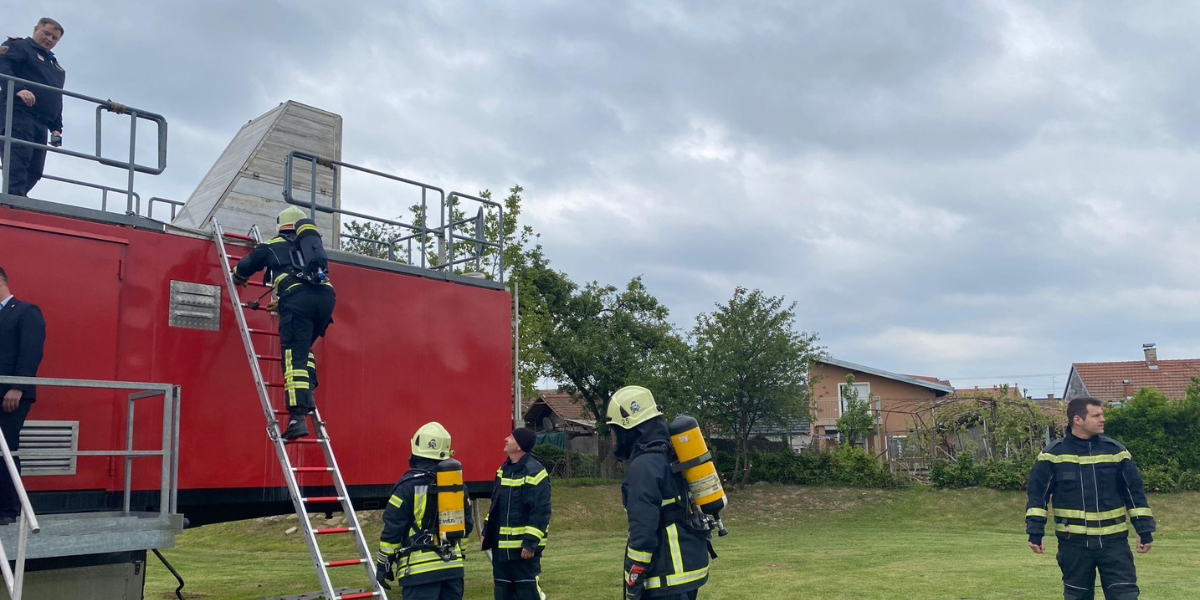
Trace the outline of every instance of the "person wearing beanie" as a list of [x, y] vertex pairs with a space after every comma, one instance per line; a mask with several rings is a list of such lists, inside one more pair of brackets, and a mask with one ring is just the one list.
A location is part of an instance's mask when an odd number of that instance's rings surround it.
[[532, 451], [536, 441], [536, 435], [532, 430], [525, 428], [519, 428], [512, 431], [512, 436], [519, 448], [524, 453], [528, 453]]
[[546, 545], [547, 531], [551, 513], [551, 490], [547, 470], [529, 453], [536, 443], [536, 434], [527, 428], [517, 428], [504, 439], [504, 448], [507, 458], [497, 471], [488, 517], [482, 529], [482, 549], [491, 554], [496, 600], [544, 600], [545, 596], [540, 587], [540, 557]]
[[1027, 509], [1025, 515], [1028, 544], [1034, 554], [1043, 554], [1046, 549], [1044, 535], [1046, 526], [1052, 524], [1058, 542], [1057, 559], [1061, 572], [1065, 600], [1093, 600], [1097, 570], [1106, 600], [1136, 600], [1140, 595], [1134, 561], [1128, 538], [1131, 530], [1137, 535], [1136, 547], [1138, 554], [1151, 551], [1156, 524], [1146, 496], [1142, 479], [1130, 453], [1123, 445], [1105, 435], [1104, 405], [1093, 397], [1072, 398], [1067, 407], [1068, 429], [1064, 437], [1051, 442], [1039, 455], [1029, 475]]

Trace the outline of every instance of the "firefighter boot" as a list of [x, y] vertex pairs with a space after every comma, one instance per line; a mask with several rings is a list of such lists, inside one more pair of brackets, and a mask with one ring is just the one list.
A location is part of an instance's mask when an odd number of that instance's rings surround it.
[[292, 412], [289, 418], [289, 422], [287, 427], [283, 434], [283, 439], [291, 440], [306, 437], [309, 435], [307, 424], [307, 414], [302, 412]]

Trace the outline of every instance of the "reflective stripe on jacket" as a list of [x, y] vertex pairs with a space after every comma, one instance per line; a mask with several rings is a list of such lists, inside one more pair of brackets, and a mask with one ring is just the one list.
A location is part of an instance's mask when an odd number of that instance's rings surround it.
[[515, 463], [508, 460], [497, 470], [488, 518], [482, 535], [484, 549], [491, 549], [506, 560], [520, 560], [522, 547], [539, 554], [545, 549], [551, 510], [551, 489], [547, 471], [530, 454], [526, 454]]
[[[709, 564], [708, 541], [705, 535], [687, 528], [682, 522], [665, 522], [663, 509], [675, 503], [678, 494], [667, 456], [660, 447], [639, 445], [633, 452], [625, 474], [622, 490], [622, 498], [629, 520], [629, 533], [625, 559], [625, 579], [629, 580], [629, 573], [634, 565], [641, 565], [644, 570], [643, 579], [647, 597], [679, 595], [696, 589], [707, 583]], [[667, 443], [664, 438], [659, 445]]]
[[[431, 470], [413, 469], [400, 479], [394, 487], [383, 515], [384, 528], [381, 534], [379, 553], [382, 558], [413, 547], [396, 562], [396, 573], [399, 586], [411, 586], [464, 577], [462, 542], [454, 550], [452, 560], [445, 560], [432, 549], [419, 547], [425, 544], [438, 544], [437, 495], [435, 491], [435, 475]], [[466, 530], [468, 534], [474, 529], [469, 502], [465, 508]]]
[[1026, 511], [1026, 533], [1036, 539], [1044, 535], [1045, 527], [1052, 513], [1055, 531], [1060, 540], [1086, 543], [1090, 537], [1099, 546], [1107, 539], [1127, 539], [1130, 522], [1138, 534], [1149, 538], [1156, 527], [1139, 472], [1128, 450], [1118, 442], [1102, 435], [1087, 439], [1078, 438], [1068, 432], [1066, 436], [1051, 443], [1040, 454], [1029, 475], [1028, 496]]

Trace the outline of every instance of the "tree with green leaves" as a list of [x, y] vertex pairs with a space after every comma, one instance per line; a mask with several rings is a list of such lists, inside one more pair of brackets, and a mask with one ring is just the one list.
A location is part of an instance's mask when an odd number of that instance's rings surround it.
[[854, 384], [855, 380], [853, 373], [847, 373], [844, 386], [841, 387], [842, 412], [837, 421], [837, 430], [843, 442], [847, 445], [854, 446], [868, 439], [877, 432], [876, 416], [871, 412], [871, 397], [861, 399], [858, 390]]
[[528, 253], [523, 258], [532, 262], [519, 268], [523, 320], [529, 312], [536, 315], [537, 323], [531, 327], [531, 334], [540, 344], [544, 357], [544, 375], [558, 382], [561, 389], [580, 401], [596, 419], [603, 460], [610, 475], [613, 466], [605, 449], [608, 442], [605, 418], [609, 400], [619, 388], [633, 384], [645, 386], [656, 392], [656, 397], [668, 398], [672, 392], [666, 385], [672, 373], [670, 366], [686, 348], [668, 320], [668, 310], [648, 291], [640, 277], [634, 278], [623, 288], [593, 282], [581, 287], [570, 280], [566, 274], [553, 269], [539, 253]]
[[806, 416], [811, 392], [806, 382], [811, 364], [823, 355], [816, 333], [797, 332], [795, 328], [795, 303], [785, 304], [783, 297], [768, 297], [760, 290], [750, 291], [738, 286], [729, 302], [718, 304], [714, 312], [698, 315], [692, 334], [695, 356], [695, 384], [698, 408], [704, 418], [736, 442], [735, 473], [740, 475], [738, 486], [744, 486], [749, 476], [748, 452], [750, 436], [764, 426], [782, 426]]

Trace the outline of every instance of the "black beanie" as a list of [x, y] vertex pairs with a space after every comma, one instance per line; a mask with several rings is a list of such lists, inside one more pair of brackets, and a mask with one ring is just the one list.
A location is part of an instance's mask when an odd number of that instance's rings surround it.
[[536, 441], [536, 434], [528, 428], [519, 428], [512, 431], [512, 436], [522, 451], [528, 453], [533, 449]]

